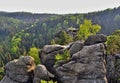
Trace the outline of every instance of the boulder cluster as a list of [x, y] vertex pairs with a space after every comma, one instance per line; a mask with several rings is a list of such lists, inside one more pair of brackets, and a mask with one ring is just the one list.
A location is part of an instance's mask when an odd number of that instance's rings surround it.
[[[89, 37], [88, 38], [85, 42], [78, 41], [70, 43], [70, 44], [65, 46], [59, 45], [45, 45], [41, 51], [39, 53], [39, 57], [41, 62], [42, 63], [36, 66], [34, 63], [34, 59], [32, 57], [28, 56], [23, 56], [16, 60], [11, 61], [6, 64], [5, 69], [6, 74], [2, 80], [1, 79], [0, 83], [40, 83], [41, 79], [42, 80], [50, 81], [49, 80], [57, 81], [57, 83], [120, 83], [119, 78], [120, 80], [120, 54], [110, 55], [106, 55], [106, 47], [104, 43], [107, 40], [105, 35], [97, 34], [99, 35], [93, 35]], [[59, 54], [62, 56], [62, 54], [67, 50], [68, 50], [70, 55], [70, 59], [69, 60], [65, 60], [59, 61], [56, 65], [56, 55]]]

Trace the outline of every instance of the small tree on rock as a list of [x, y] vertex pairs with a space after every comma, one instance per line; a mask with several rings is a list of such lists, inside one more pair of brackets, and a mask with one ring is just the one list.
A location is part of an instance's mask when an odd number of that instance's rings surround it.
[[81, 40], [84, 40], [88, 38], [88, 36], [93, 35], [95, 35], [101, 28], [101, 26], [97, 24], [92, 24], [91, 20], [84, 20], [84, 23], [80, 25], [80, 28], [77, 34], [77, 38]]

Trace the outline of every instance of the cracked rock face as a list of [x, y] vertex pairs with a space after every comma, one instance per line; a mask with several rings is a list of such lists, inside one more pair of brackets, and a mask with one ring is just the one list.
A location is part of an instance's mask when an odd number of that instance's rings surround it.
[[75, 41], [71, 47], [70, 47], [69, 51], [71, 56], [79, 51], [83, 48], [84, 44], [84, 43], [80, 41], [76, 41], [76, 43]]
[[23, 56], [25, 57], [22, 56], [18, 59], [14, 60], [7, 63], [5, 67], [5, 71], [6, 75], [5, 76], [0, 82], [1, 83], [32, 83], [33, 75], [33, 71], [35, 68], [34, 59], [32, 57], [28, 56]]
[[56, 45], [45, 45], [41, 51], [40, 50], [39, 56], [42, 64], [45, 65], [45, 66], [50, 73], [55, 74], [56, 71], [55, 70], [54, 65], [56, 60], [55, 59], [55, 55], [59, 53], [60, 54], [62, 54], [65, 50], [66, 48], [67, 50], [68, 46]]
[[[43, 63], [46, 67], [48, 71], [49, 71], [53, 74], [54, 74], [57, 79], [58, 83], [107, 83], [106, 75], [107, 75], [106, 69], [105, 52], [105, 48], [106, 48], [104, 44], [103, 44], [106, 40], [106, 36], [102, 35], [92, 35], [94, 36], [90, 36], [84, 43], [80, 41], [73, 42], [68, 48], [69, 52], [70, 52], [71, 58], [69, 61], [64, 62], [60, 65], [56, 67], [55, 64], [55, 56], [57, 53], [61, 53], [62, 54], [66, 48], [62, 48], [61, 47], [63, 46], [56, 46], [52, 45], [48, 47], [48, 46], [43, 47], [42, 51], [40, 55], [42, 61], [44, 59]], [[48, 52], [49, 51], [45, 50], [48, 49], [53, 50]], [[45, 57], [41, 57], [42, 56], [44, 56], [45, 54]], [[60, 48], [62, 49], [57, 49], [58, 48]], [[56, 48], [57, 50], [55, 50]]]
[[56, 69], [57, 73], [58, 76], [61, 82], [59, 83], [107, 83], [106, 74], [105, 62], [104, 55], [105, 50], [104, 48], [104, 44], [100, 43], [101, 44], [97, 44], [88, 46], [84, 46], [82, 50], [76, 53], [72, 56], [72, 60], [69, 62], [61, 66]]
[[63, 52], [66, 47], [65, 46], [57, 45], [45, 45], [41, 51], [39, 53], [39, 57], [41, 61], [42, 64], [45, 65], [47, 61], [46, 59], [50, 56], [48, 55], [52, 56], [49, 58], [54, 59], [55, 54], [58, 53]]

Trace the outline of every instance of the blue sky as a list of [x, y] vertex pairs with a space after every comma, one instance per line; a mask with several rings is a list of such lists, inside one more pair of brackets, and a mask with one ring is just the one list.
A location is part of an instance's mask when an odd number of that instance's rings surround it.
[[120, 0], [0, 0], [0, 11], [16, 12], [21, 11], [29, 12], [38, 13], [57, 13], [61, 14], [72, 13], [85, 13], [95, 11], [103, 10], [109, 8], [119, 7], [120, 5]]

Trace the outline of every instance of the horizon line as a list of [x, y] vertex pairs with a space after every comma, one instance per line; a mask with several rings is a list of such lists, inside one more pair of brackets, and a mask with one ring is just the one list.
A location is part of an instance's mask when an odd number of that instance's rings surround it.
[[116, 7], [110, 8], [107, 8], [99, 10], [93, 10], [85, 12], [72, 12], [64, 13], [50, 12], [35, 12], [29, 11], [19, 10], [15, 11], [3, 10], [1, 11], [0, 9], [0, 12], [7, 13], [25, 13], [38, 14], [58, 14], [59, 15], [64, 14], [62, 15], [67, 14], [85, 14], [89, 13], [100, 12], [104, 11], [108, 9], [112, 9], [119, 8], [120, 6]]

